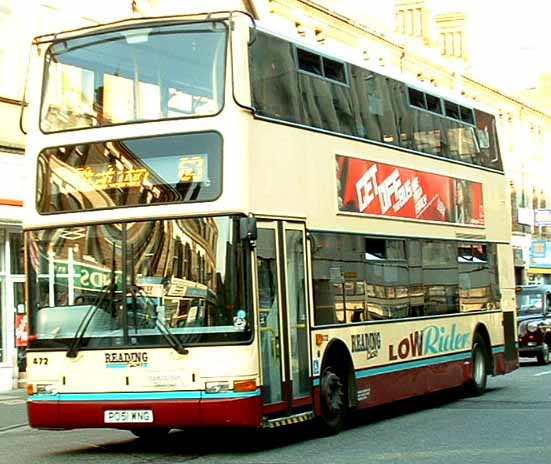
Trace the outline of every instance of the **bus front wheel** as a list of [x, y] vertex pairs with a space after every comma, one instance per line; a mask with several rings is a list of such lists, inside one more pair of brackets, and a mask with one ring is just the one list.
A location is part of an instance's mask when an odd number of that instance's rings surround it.
[[347, 389], [347, 377], [330, 366], [323, 370], [320, 380], [321, 425], [324, 432], [330, 434], [334, 434], [341, 430], [345, 422], [348, 408]]

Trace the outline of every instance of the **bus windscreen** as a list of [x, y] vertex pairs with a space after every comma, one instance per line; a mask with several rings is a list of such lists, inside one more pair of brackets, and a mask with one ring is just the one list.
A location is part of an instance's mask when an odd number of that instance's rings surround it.
[[209, 22], [126, 29], [102, 33], [55, 42], [47, 50], [41, 117], [41, 128], [45, 133], [134, 122], [214, 115], [223, 107], [224, 79], [227, 29], [223, 22]]
[[65, 349], [70, 352], [91, 348], [111, 348], [129, 346], [170, 346], [174, 348], [207, 343], [232, 343], [249, 341], [252, 333], [252, 310], [247, 303], [244, 285], [244, 246], [239, 237], [239, 218], [224, 216], [107, 224], [29, 231], [27, 237], [30, 298], [32, 310], [29, 342], [31, 347]]

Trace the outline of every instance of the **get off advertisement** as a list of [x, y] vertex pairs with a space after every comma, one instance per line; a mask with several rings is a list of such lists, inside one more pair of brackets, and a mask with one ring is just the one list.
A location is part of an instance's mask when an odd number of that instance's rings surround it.
[[376, 162], [347, 156], [336, 155], [339, 210], [345, 212], [350, 212], [381, 216], [414, 219], [480, 226], [485, 225], [482, 184], [461, 179]]

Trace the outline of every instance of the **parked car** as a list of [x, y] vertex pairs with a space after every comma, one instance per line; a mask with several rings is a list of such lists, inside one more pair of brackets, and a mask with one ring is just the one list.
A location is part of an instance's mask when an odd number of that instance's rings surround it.
[[517, 288], [516, 296], [517, 306], [517, 321], [519, 353], [520, 357], [536, 357], [539, 364], [548, 364], [550, 361], [551, 339], [551, 285], [528, 285]]

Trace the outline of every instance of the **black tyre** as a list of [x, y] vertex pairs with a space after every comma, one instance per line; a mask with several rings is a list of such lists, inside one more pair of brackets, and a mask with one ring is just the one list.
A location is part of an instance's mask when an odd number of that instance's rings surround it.
[[467, 385], [467, 393], [471, 396], [480, 396], [485, 392], [487, 383], [488, 362], [487, 359], [487, 350], [486, 345], [483, 339], [479, 334], [475, 334], [473, 341], [471, 358], [472, 366], [472, 376]]
[[322, 430], [325, 434], [334, 434], [339, 432], [345, 424], [348, 412], [348, 384], [347, 376], [341, 373], [330, 366], [324, 369], [320, 378], [320, 392], [321, 412], [322, 414], [320, 419]]
[[542, 351], [538, 352], [536, 356], [538, 364], [542, 365], [546, 365], [549, 364], [550, 360], [550, 352], [549, 345], [544, 341], [542, 345]]
[[170, 429], [166, 428], [139, 428], [135, 429], [131, 429], [130, 432], [140, 439], [148, 441], [157, 441], [165, 439], [169, 433]]

